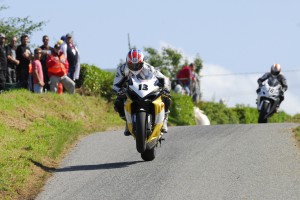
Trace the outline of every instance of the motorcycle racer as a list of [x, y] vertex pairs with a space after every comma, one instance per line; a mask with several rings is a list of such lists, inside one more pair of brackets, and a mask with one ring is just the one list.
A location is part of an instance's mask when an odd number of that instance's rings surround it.
[[264, 75], [257, 80], [259, 87], [256, 91], [258, 93], [260, 92], [262, 85], [263, 82], [268, 79], [272, 78], [276, 78], [281, 85], [282, 86], [281, 88], [280, 97], [279, 95], [280, 100], [276, 109], [276, 111], [277, 111], [281, 103], [284, 99], [284, 93], [288, 88], [287, 82], [285, 77], [281, 72], [281, 65], [276, 63], [271, 66], [270, 72], [265, 73]]
[[[127, 82], [126, 83], [127, 77], [135, 75], [143, 77], [148, 76], [153, 74], [159, 81], [160, 85], [163, 89], [162, 101], [164, 102], [165, 106], [165, 110], [166, 114], [164, 122], [161, 131], [166, 134], [168, 130], [167, 126], [169, 107], [171, 103], [170, 92], [170, 82], [168, 77], [164, 76], [161, 72], [157, 70], [152, 66], [144, 61], [144, 56], [142, 51], [135, 49], [131, 49], [128, 53], [126, 59], [126, 63], [122, 64], [123, 65], [118, 66], [114, 79], [113, 86], [113, 90], [117, 93], [117, 97], [114, 103], [114, 107], [115, 111], [119, 113], [120, 117], [125, 120], [124, 103], [126, 99], [125, 90]], [[130, 135], [126, 122], [126, 126], [124, 134], [126, 136]]]

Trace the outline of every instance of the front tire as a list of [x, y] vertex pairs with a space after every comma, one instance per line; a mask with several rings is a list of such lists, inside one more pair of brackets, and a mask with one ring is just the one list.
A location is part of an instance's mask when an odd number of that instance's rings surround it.
[[268, 102], [264, 101], [259, 114], [258, 123], [266, 123], [268, 122], [268, 118], [265, 118], [265, 117], [267, 114], [267, 112], [269, 104]]
[[146, 149], [146, 112], [137, 112], [136, 115], [136, 148], [139, 153], [144, 153]]
[[155, 159], [156, 153], [156, 149], [154, 146], [152, 149], [148, 150], [146, 150], [142, 153], [141, 154], [142, 159], [145, 161], [151, 161]]

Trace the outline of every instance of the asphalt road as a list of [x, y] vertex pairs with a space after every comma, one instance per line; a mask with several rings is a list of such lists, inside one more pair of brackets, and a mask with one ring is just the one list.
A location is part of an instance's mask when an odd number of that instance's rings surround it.
[[157, 156], [154, 161], [144, 162], [135, 149], [135, 141], [130, 137], [125, 137], [121, 131], [97, 133], [84, 138], [65, 159], [47, 183], [43, 192], [38, 195], [37, 200], [93, 200], [113, 200], [117, 199], [124, 200], [198, 200], [202, 199], [207, 200], [227, 199], [252, 200], [289, 200], [300, 200], [300, 149], [291, 131], [298, 124], [254, 124], [250, 125], [227, 125], [205, 126], [171, 127], [165, 137], [166, 139], [157, 150]]

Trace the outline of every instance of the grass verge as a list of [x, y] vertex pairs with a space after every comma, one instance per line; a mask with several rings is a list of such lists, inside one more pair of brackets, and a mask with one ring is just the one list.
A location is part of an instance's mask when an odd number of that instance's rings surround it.
[[115, 112], [111, 104], [99, 98], [65, 94], [61, 95], [50, 93], [40, 95], [34, 94], [25, 90], [18, 90], [9, 92], [0, 95], [0, 199], [10, 200], [11, 199], [33, 199], [40, 189], [47, 177], [51, 174], [51, 170], [57, 167], [63, 156], [71, 146], [75, 144], [79, 137], [97, 131], [104, 131], [113, 127], [119, 129], [124, 126], [124, 123]]
[[296, 137], [296, 138], [299, 144], [300, 142], [300, 126], [298, 127], [294, 130]]

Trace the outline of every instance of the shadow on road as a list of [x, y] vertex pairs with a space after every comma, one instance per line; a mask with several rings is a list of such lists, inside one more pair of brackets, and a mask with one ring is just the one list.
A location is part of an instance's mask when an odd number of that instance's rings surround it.
[[134, 161], [126, 162], [108, 163], [103, 164], [87, 165], [69, 166], [57, 169], [56, 168], [48, 167], [44, 165], [43, 164], [33, 160], [30, 160], [33, 164], [39, 167], [45, 171], [48, 172], [58, 172], [77, 171], [82, 171], [93, 170], [108, 169], [123, 168], [144, 161]]

